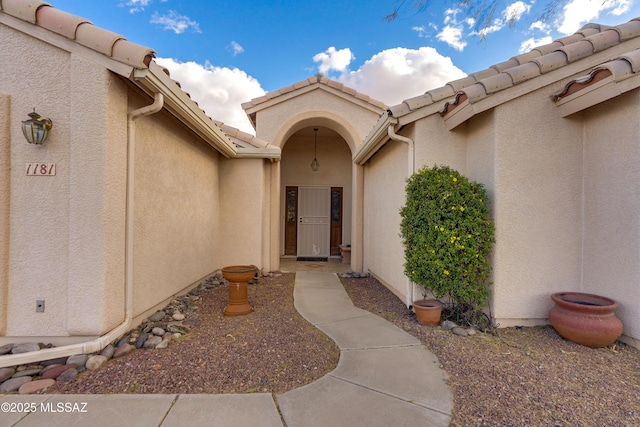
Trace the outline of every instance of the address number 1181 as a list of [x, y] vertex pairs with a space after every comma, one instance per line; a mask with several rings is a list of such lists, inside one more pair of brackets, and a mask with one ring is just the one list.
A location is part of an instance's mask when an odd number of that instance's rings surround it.
[[56, 164], [54, 163], [44, 164], [46, 163], [27, 163], [25, 171], [27, 176], [56, 176]]

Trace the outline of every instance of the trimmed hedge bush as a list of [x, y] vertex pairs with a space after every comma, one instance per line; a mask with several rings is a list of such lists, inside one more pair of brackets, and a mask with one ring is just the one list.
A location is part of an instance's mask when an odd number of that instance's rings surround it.
[[423, 168], [407, 179], [406, 191], [407, 195], [406, 204], [401, 210], [401, 236], [404, 242], [405, 259], [404, 270], [408, 278], [425, 289], [424, 296], [430, 289], [437, 299], [448, 298], [453, 304], [466, 306], [476, 312], [484, 307], [489, 295], [489, 278], [491, 273], [490, 252], [495, 241], [493, 224], [489, 211], [487, 194], [483, 185], [469, 180], [456, 171], [446, 166], [435, 166], [431, 168]]

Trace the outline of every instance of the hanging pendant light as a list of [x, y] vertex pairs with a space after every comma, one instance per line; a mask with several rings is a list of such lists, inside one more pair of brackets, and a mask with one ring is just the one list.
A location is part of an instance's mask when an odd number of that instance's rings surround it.
[[311, 164], [311, 167], [313, 171], [317, 171], [319, 168], [319, 163], [317, 159], [317, 134], [318, 128], [314, 128], [314, 158]]

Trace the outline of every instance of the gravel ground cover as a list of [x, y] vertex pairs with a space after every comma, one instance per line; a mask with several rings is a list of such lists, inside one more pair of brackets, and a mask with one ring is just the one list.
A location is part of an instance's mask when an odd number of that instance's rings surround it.
[[278, 277], [262, 277], [257, 285], [249, 285], [249, 300], [255, 311], [247, 316], [225, 317], [222, 313], [228, 301], [227, 285], [201, 291], [193, 331], [177, 341], [172, 341], [167, 348], [155, 350], [137, 350], [128, 355], [110, 361], [99, 370], [82, 373], [74, 382], [58, 383], [46, 393], [87, 393], [96, 394], [119, 393], [240, 393], [263, 392], [282, 393], [314, 381], [335, 368], [340, 354], [335, 343], [301, 317], [293, 306], [294, 274], [285, 274]]
[[592, 349], [563, 340], [551, 327], [497, 329], [497, 336], [482, 333], [468, 337], [456, 336], [438, 327], [429, 327], [418, 324], [414, 315], [388, 290], [373, 278], [345, 279], [343, 283], [355, 305], [383, 317], [416, 337], [439, 358], [441, 365], [449, 375], [449, 382], [454, 394], [454, 408], [451, 426], [640, 426], [640, 351], [618, 342], [606, 348]]
[[[442, 368], [447, 371], [454, 396], [453, 426], [640, 426], [640, 351], [620, 343], [601, 349], [592, 349], [565, 341], [551, 327], [498, 329], [497, 336], [480, 333], [471, 337], [457, 336], [438, 327], [428, 327], [418, 324], [414, 315], [388, 290], [373, 278], [343, 278], [343, 283], [355, 305], [379, 315], [418, 338], [439, 358]], [[334, 343], [303, 319], [293, 308], [293, 274], [286, 274], [279, 277], [263, 277], [257, 285], [249, 285], [249, 298], [255, 310], [253, 314], [227, 319], [221, 314], [227, 301], [226, 285], [206, 290], [200, 294], [195, 325], [191, 333], [161, 350], [138, 350], [124, 357], [112, 360], [98, 371], [82, 373], [75, 382], [57, 384], [46, 393], [236, 393], [263, 392], [282, 393], [314, 381], [334, 369], [340, 353]]]

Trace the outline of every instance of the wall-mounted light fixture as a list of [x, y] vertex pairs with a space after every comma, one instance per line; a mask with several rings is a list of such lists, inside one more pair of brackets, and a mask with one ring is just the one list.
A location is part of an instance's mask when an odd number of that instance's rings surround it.
[[29, 143], [34, 144], [43, 144], [47, 137], [49, 131], [52, 127], [52, 122], [50, 119], [42, 117], [36, 113], [34, 108], [34, 112], [27, 114], [31, 119], [22, 121], [22, 129], [24, 136]]
[[317, 160], [317, 134], [318, 128], [314, 128], [314, 158], [311, 164], [311, 167], [313, 171], [317, 171], [319, 168], [319, 163]]

